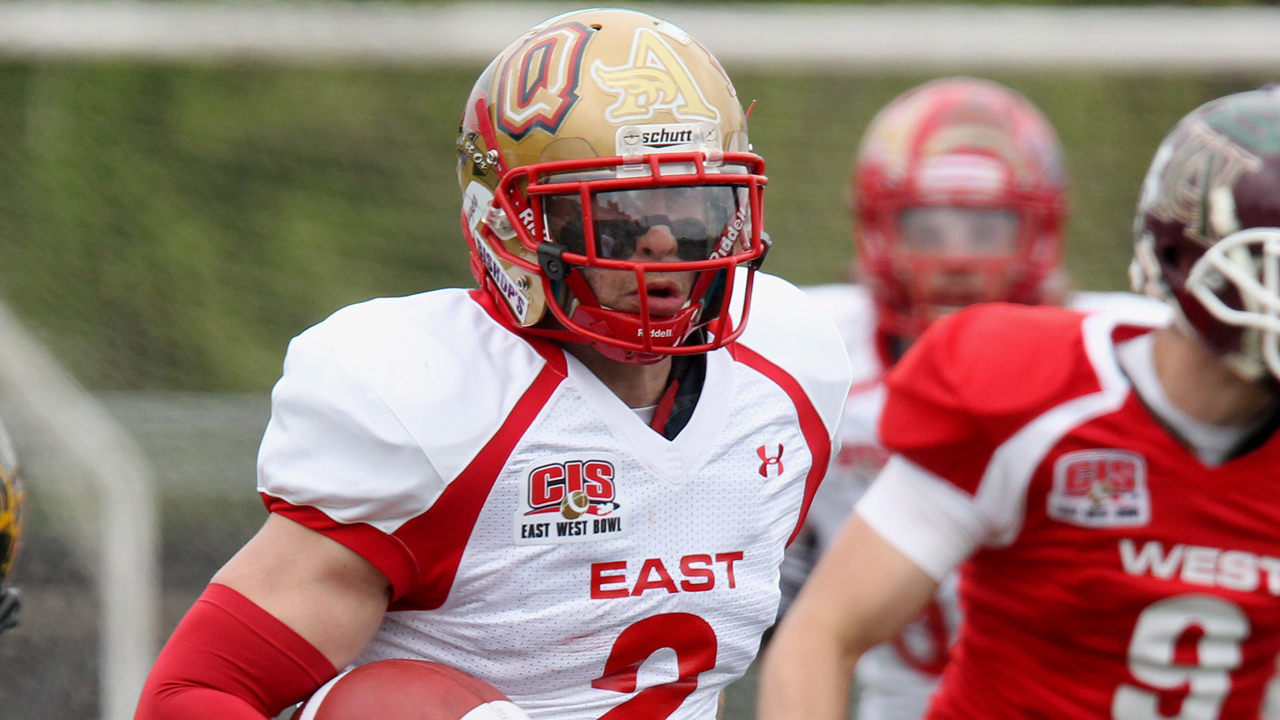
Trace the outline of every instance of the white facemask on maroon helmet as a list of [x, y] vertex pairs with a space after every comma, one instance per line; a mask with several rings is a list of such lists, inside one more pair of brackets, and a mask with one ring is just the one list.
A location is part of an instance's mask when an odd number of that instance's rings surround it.
[[1223, 359], [1241, 376], [1255, 381], [1268, 375], [1280, 378], [1280, 90], [1274, 87], [1231, 95], [1207, 103], [1186, 116], [1163, 141], [1148, 172], [1135, 218], [1135, 258], [1130, 270], [1134, 289], [1169, 301], [1179, 323]]

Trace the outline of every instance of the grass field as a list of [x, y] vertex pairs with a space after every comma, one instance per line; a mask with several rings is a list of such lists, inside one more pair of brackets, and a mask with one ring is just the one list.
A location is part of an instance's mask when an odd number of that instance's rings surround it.
[[[0, 291], [92, 390], [266, 391], [276, 378], [287, 339], [349, 302], [471, 282], [457, 224], [459, 195], [454, 176], [454, 143], [460, 107], [479, 68], [395, 69], [47, 62], [0, 64], [0, 273]], [[841, 280], [851, 259], [850, 223], [843, 208], [852, 156], [863, 129], [877, 108], [927, 76], [735, 72], [741, 99], [758, 100], [750, 126], [755, 147], [769, 162], [766, 223], [776, 243], [765, 269], [803, 284]], [[1133, 207], [1139, 182], [1155, 146], [1175, 120], [1206, 99], [1261, 84], [1261, 77], [1133, 76], [1035, 73], [997, 76], [1041, 106], [1060, 132], [1074, 189], [1068, 264], [1078, 285], [1091, 290], [1124, 288]]]

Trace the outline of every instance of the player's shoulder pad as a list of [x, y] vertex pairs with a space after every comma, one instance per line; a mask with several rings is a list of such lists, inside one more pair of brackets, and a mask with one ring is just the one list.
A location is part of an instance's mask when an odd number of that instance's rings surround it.
[[1149, 327], [1162, 327], [1170, 323], [1173, 318], [1172, 308], [1165, 302], [1151, 297], [1128, 292], [1096, 292], [1087, 291], [1073, 294], [1068, 307], [1084, 312], [1100, 312], [1115, 316], [1117, 324]]
[[878, 380], [884, 373], [883, 361], [877, 344], [876, 333], [878, 315], [874, 300], [866, 286], [849, 283], [835, 283], [801, 288], [832, 321], [842, 338], [852, 366], [854, 384]]
[[875, 307], [869, 292], [865, 287], [850, 283], [832, 283], [821, 285], [800, 287], [804, 292], [834, 323], [842, 335], [848, 335], [850, 329], [864, 329], [867, 333], [875, 328]]
[[348, 387], [315, 388], [315, 392], [353, 393], [346, 401], [382, 404], [422, 448], [446, 484], [459, 474], [493, 435], [545, 365], [545, 361], [527, 341], [499, 324], [466, 290], [446, 289], [397, 298], [380, 298], [343, 308], [290, 342], [284, 375], [307, 373], [309, 366], [333, 362], [346, 379]]
[[945, 399], [970, 416], [1023, 421], [1065, 401], [1101, 388], [1084, 343], [1084, 313], [1057, 307], [994, 303], [967, 307], [939, 320], [930, 327], [889, 374], [890, 391]]
[[[835, 432], [851, 382], [852, 372], [843, 341], [831, 319], [805, 292], [783, 279], [762, 273], [756, 273], [748, 323], [738, 342], [780, 368], [798, 382], [823, 420], [830, 434]], [[741, 306], [741, 295], [735, 292], [735, 315]], [[738, 282], [745, 282], [745, 276], [740, 275]]]

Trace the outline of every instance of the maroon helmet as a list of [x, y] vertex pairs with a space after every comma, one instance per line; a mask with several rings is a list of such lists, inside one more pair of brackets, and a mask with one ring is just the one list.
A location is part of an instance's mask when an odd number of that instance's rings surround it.
[[1169, 301], [1178, 321], [1245, 378], [1280, 377], [1280, 112], [1280, 85], [1231, 95], [1204, 104], [1186, 116], [1161, 143], [1145, 179], [1135, 221], [1135, 257], [1130, 270], [1135, 290]]

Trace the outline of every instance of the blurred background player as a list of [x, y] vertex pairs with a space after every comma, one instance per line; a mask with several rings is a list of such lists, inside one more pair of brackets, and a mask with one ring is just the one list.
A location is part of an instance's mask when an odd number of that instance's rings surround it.
[[[807, 292], [830, 314], [843, 335], [854, 369], [854, 385], [844, 407], [842, 449], [833, 460], [800, 539], [789, 548], [784, 570], [784, 603], [793, 598], [813, 562], [831, 543], [856, 503], [890, 455], [878, 441], [877, 422], [885, 399], [884, 375], [930, 324], [957, 309], [979, 302], [1005, 301], [1030, 305], [1062, 303], [1065, 295], [1073, 306], [1149, 316], [1155, 323], [1168, 315], [1162, 304], [1126, 293], [1069, 293], [1062, 257], [1068, 198], [1063, 157], [1056, 134], [1041, 112], [1022, 95], [991, 80], [958, 77], [935, 80], [903, 93], [876, 115], [863, 137], [854, 168], [849, 208], [855, 219], [858, 283], [808, 287]], [[858, 717], [863, 720], [914, 720], [921, 716], [945, 666], [959, 618], [954, 578], [947, 578], [924, 613], [892, 641], [868, 651], [857, 668]]]
[[765, 720], [843, 718], [847, 678], [858, 656], [906, 624], [961, 562], [965, 617], [950, 665], [929, 710], [928, 718], [1256, 718], [1280, 643], [1280, 437], [1280, 108], [1280, 93], [1273, 88], [1228, 96], [1201, 106], [1177, 125], [1158, 149], [1140, 194], [1133, 268], [1134, 287], [1169, 303], [1176, 321], [1154, 331], [1104, 314], [1082, 315], [1065, 310], [992, 305], [961, 311], [935, 324], [889, 374], [879, 434], [893, 455], [823, 558], [775, 636], [763, 669], [760, 717]]
[[19, 592], [11, 584], [13, 569], [18, 554], [23, 525], [23, 512], [25, 496], [19, 477], [19, 471], [13, 446], [6, 430], [0, 425], [0, 632], [15, 627], [18, 623], [18, 613], [20, 606]]
[[[262, 719], [305, 697], [342, 667], [392, 658], [431, 659], [487, 680], [535, 718], [631, 717], [712, 720], [721, 691], [748, 668], [778, 607], [778, 567], [827, 465], [850, 370], [838, 333], [798, 288], [757, 271], [767, 249], [762, 220], [763, 161], [750, 151], [745, 117], [728, 76], [708, 52], [679, 28], [650, 16], [625, 10], [589, 10], [562, 15], [526, 33], [497, 57], [474, 85], [457, 142], [463, 228], [479, 290], [448, 289], [348, 306], [291, 341], [259, 456], [259, 489], [272, 514], [261, 531], [219, 573], [170, 639], [152, 672], [136, 717]], [[672, 676], [635, 692], [642, 664]]]

